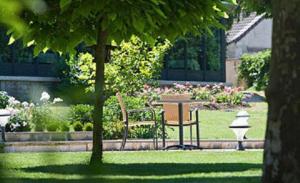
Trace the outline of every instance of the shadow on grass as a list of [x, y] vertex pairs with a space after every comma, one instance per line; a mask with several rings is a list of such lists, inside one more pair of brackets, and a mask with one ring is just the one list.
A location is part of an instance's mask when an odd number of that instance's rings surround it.
[[53, 182], [58, 183], [62, 182], [73, 183], [80, 183], [84, 182], [91, 183], [97, 182], [102, 183], [141, 183], [139, 182], [146, 183], [190, 183], [188, 182], [195, 183], [256, 183], [260, 182], [260, 177], [256, 176], [248, 176], [244, 177], [229, 177], [207, 178], [180, 178], [158, 179], [152, 179], [144, 180], [138, 179], [140, 180], [122, 178], [117, 180], [101, 178], [89, 178], [78, 180], [70, 180], [48, 179], [8, 179], [4, 181], [4, 183], [17, 182], [27, 183], [36, 182], [51, 183]]
[[48, 173], [67, 174], [90, 175], [117, 175], [140, 176], [152, 176], [150, 175], [161, 176], [174, 175], [190, 173], [198, 173], [237, 172], [245, 171], [251, 169], [261, 169], [261, 164], [239, 163], [221, 163], [209, 164], [205, 163], [200, 164], [182, 163], [149, 163], [145, 164], [141, 163], [131, 164], [120, 164], [104, 163], [103, 165], [96, 167], [92, 167], [88, 165], [82, 164], [60, 165], [36, 166], [38, 167], [26, 168], [22, 170], [26, 172], [39, 173]]
[[[163, 182], [200, 182], [213, 183], [217, 182], [228, 183], [250, 183], [259, 182], [260, 178], [259, 176], [247, 176], [246, 172], [243, 177], [235, 176], [235, 172], [240, 174], [244, 171], [251, 170], [261, 170], [261, 164], [239, 163], [194, 164], [186, 163], [169, 163], [125, 164], [119, 164], [105, 163], [102, 165], [97, 167], [93, 167], [83, 164], [41, 166], [19, 169], [19, 170], [25, 173], [43, 174], [44, 173], [50, 174], [49, 178], [47, 177], [34, 179], [36, 178], [19, 178], [21, 179], [13, 178], [7, 179], [2, 182], [14, 182], [110, 182], [122, 182], [141, 182], [145, 183], [156, 182], [162, 183]], [[204, 175], [199, 173], [214, 173], [217, 175], [209, 175], [213, 177], [200, 177]], [[225, 177], [216, 177], [219, 172], [220, 173], [227, 173], [231, 173]], [[68, 179], [69, 175], [78, 175], [80, 179]], [[63, 175], [64, 179], [56, 178], [55, 175]], [[188, 174], [193, 174], [192, 177]]]

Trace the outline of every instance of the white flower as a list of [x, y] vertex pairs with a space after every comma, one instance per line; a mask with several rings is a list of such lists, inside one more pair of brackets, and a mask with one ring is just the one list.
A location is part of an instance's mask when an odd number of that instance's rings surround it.
[[30, 103], [29, 107], [31, 107], [31, 108], [35, 106], [35, 104], [34, 103]]
[[11, 115], [15, 115], [20, 112], [18, 109], [15, 109], [11, 108], [10, 113], [11, 111]]
[[14, 104], [12, 103], [16, 100], [15, 99], [14, 97], [9, 97], [8, 102], [10, 104]]
[[50, 99], [50, 95], [46, 92], [42, 92], [41, 96], [40, 101], [46, 102]]
[[29, 103], [25, 101], [26, 102], [22, 102], [23, 107], [26, 107], [24, 108], [29, 107]]
[[60, 98], [54, 98], [53, 102], [54, 104], [57, 103], [62, 102], [64, 101]]
[[19, 105], [20, 103], [20, 101], [16, 100], [14, 100], [12, 104], [15, 105]]

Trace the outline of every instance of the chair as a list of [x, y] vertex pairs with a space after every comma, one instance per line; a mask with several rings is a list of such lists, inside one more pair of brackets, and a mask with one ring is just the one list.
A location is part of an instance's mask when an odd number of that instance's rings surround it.
[[[163, 148], [165, 148], [165, 126], [172, 126], [179, 127], [179, 121], [178, 104], [176, 103], [165, 103], [163, 105], [162, 118]], [[191, 147], [193, 143], [192, 138], [192, 128], [195, 124], [196, 128], [197, 148], [200, 148], [199, 119], [199, 113], [197, 108], [191, 109], [190, 104], [186, 103], [183, 103], [183, 126], [190, 126], [190, 135]], [[191, 96], [188, 94], [179, 94], [177, 95], [163, 95], [161, 96], [161, 100], [168, 101], [183, 101], [190, 100]], [[193, 112], [196, 112], [196, 119], [194, 120], [192, 119], [193, 115], [192, 117]], [[170, 148], [174, 146], [171, 146], [167, 148]]]
[[[121, 94], [118, 92], [116, 95], [121, 109], [124, 125], [124, 131], [122, 143], [120, 149], [121, 151], [124, 150], [126, 142], [128, 136], [128, 132], [129, 128], [132, 128], [137, 126], [146, 125], [154, 125], [154, 129], [153, 131], [154, 135], [153, 140], [154, 148], [157, 149], [157, 125], [155, 112], [153, 108], [151, 107], [144, 108], [140, 109], [127, 110], [122, 98]], [[150, 112], [151, 114], [151, 120], [139, 121], [130, 122], [129, 120], [129, 116], [134, 113], [144, 113], [146, 112]]]

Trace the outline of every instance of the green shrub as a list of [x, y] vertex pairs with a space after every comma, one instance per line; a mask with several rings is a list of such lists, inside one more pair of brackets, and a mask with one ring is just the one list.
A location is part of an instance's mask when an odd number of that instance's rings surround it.
[[154, 136], [154, 125], [140, 125], [142, 126], [137, 126], [130, 129], [129, 134], [129, 138], [137, 138], [144, 139], [153, 138]]
[[44, 106], [41, 106], [33, 108], [32, 113], [31, 122], [33, 125], [35, 131], [44, 131], [46, 129], [46, 125], [50, 123], [52, 119], [51, 112], [51, 111], [48, 107]]
[[5, 91], [0, 91], [0, 109], [2, 109], [6, 108], [6, 107], [8, 104], [9, 97]]
[[[168, 40], [159, 40], [153, 46], [145, 42], [133, 35], [127, 42], [123, 41], [120, 43], [118, 48], [114, 49], [111, 53], [111, 61], [105, 65], [105, 83], [107, 83], [106, 92], [110, 95], [118, 91], [124, 92], [132, 94], [140, 90], [145, 83], [151, 82], [160, 76], [164, 55], [171, 45]], [[72, 57], [67, 62], [70, 68], [71, 77], [70, 77], [73, 82], [85, 85], [88, 91], [94, 91], [95, 75], [95, 65], [93, 56], [88, 53], [80, 53], [77, 57]]]
[[89, 123], [85, 123], [83, 127], [83, 131], [93, 131], [93, 123], [87, 122]]
[[259, 52], [255, 54], [244, 54], [241, 58], [241, 63], [239, 67], [239, 77], [245, 80], [247, 84], [249, 87], [253, 86], [257, 90], [261, 90], [265, 89], [268, 83], [268, 78], [269, 78], [268, 74], [269, 70], [269, 65], [271, 57], [271, 52], [272, 51], [269, 50], [265, 51]]
[[54, 122], [48, 122], [50, 123], [46, 124], [46, 127], [47, 131], [52, 132], [59, 131], [60, 129], [60, 123], [56, 121], [52, 121]]
[[78, 121], [74, 123], [73, 124], [74, 131], [83, 131], [83, 124], [80, 122]]
[[70, 130], [70, 123], [68, 122], [64, 122], [60, 123], [60, 131], [65, 132], [69, 132]]
[[85, 123], [92, 121], [93, 121], [92, 117], [93, 111], [93, 106], [92, 106], [85, 104], [80, 104], [76, 105], [72, 105], [70, 109], [69, 115], [70, 117], [70, 121], [78, 121], [84, 124]]
[[103, 134], [103, 138], [106, 139], [119, 139], [123, 137], [124, 123], [120, 121], [115, 121], [117, 122], [104, 122], [103, 129], [104, 127]]
[[[116, 96], [112, 96], [106, 100], [104, 107], [104, 121], [105, 121], [109, 122], [122, 120], [122, 116], [121, 109]], [[134, 109], [140, 109], [145, 107], [145, 104], [146, 102], [144, 98], [136, 96], [131, 96], [121, 95], [124, 97], [122, 97], [127, 110]], [[148, 113], [145, 114], [140, 112], [137, 113], [131, 113], [129, 116], [129, 120], [138, 121], [136, 120], [141, 120], [142, 118], [149, 119], [149, 117], [152, 115]]]

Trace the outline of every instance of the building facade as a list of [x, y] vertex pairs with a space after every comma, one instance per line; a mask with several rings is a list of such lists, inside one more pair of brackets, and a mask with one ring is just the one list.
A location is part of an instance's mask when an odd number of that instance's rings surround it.
[[247, 53], [252, 54], [262, 50], [271, 49], [272, 41], [272, 19], [263, 17], [265, 15], [257, 15], [256, 13], [252, 13], [246, 16], [241, 16], [239, 20], [234, 21], [233, 25], [232, 25], [231, 29], [226, 32], [226, 40], [227, 44], [226, 49], [226, 82], [231, 83], [234, 85], [239, 85], [238, 76], [238, 68], [240, 63], [240, 59], [243, 54]]

